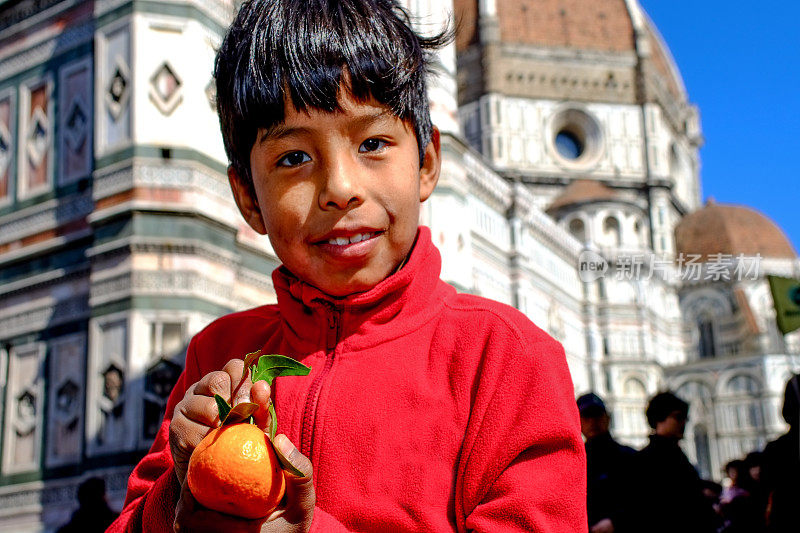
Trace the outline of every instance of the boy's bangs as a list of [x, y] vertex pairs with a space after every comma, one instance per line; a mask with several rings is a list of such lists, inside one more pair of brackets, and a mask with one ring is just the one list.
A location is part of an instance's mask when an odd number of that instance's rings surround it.
[[339, 98], [342, 87], [350, 91], [355, 99], [364, 101], [372, 97], [390, 108], [395, 115], [403, 119], [411, 118], [415, 76], [424, 76], [424, 54], [412, 33], [394, 17], [367, 17], [348, 3], [313, 1], [304, 3], [304, 9], [291, 9], [288, 2], [282, 6], [283, 12], [274, 16], [265, 15], [259, 22], [249, 50], [246, 76], [234, 77], [244, 82], [237, 92], [239, 110], [244, 118], [253, 116], [256, 128], [266, 128], [283, 121], [286, 95], [298, 111], [313, 109], [330, 112], [340, 110]]
[[390, 108], [394, 115], [413, 124], [422, 159], [432, 131], [427, 100], [425, 79], [430, 59], [429, 52], [452, 40], [452, 32], [445, 31], [433, 37], [422, 37], [413, 32], [408, 14], [393, 0], [250, 0], [244, 2], [226, 36], [216, 60], [217, 104], [226, 151], [233, 167], [243, 176], [249, 177], [250, 152], [259, 128], [269, 128], [284, 121], [284, 106], [290, 102], [299, 112], [313, 109], [330, 112], [340, 110], [341, 89], [348, 90], [356, 100], [365, 101], [371, 97]]

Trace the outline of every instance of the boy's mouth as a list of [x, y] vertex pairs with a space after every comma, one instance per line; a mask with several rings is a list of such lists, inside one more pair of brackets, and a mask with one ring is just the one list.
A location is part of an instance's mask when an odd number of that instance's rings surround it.
[[370, 239], [375, 236], [377, 232], [365, 232], [363, 233], [358, 233], [348, 236], [342, 236], [331, 238], [326, 241], [329, 244], [339, 246], [344, 246], [349, 244], [353, 244], [364, 241]]

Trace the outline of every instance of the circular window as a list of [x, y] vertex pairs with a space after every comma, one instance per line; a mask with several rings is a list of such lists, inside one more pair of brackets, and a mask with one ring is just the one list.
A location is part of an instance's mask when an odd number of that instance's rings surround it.
[[585, 111], [573, 108], [566, 108], [555, 113], [550, 124], [550, 146], [557, 162], [569, 168], [578, 168], [583, 169], [597, 162], [601, 154], [602, 148], [601, 131], [597, 121]]
[[584, 142], [573, 132], [567, 129], [559, 131], [556, 135], [555, 142], [557, 151], [564, 157], [571, 160], [576, 160], [583, 154], [585, 149]]

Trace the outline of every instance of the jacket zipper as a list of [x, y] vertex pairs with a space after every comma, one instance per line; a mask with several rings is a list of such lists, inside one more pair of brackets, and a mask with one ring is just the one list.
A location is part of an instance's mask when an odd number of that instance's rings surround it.
[[320, 300], [328, 311], [328, 327], [326, 333], [326, 356], [323, 368], [312, 382], [304, 409], [301, 443], [301, 453], [311, 460], [317, 406], [324, 379], [330, 371], [333, 365], [336, 349], [339, 342], [341, 323], [341, 312], [332, 304], [324, 300]]

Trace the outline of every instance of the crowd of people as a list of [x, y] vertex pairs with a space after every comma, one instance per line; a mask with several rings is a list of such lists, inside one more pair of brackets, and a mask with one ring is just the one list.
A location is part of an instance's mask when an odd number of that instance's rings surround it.
[[694, 533], [795, 533], [800, 530], [800, 401], [800, 375], [794, 375], [786, 385], [782, 414], [790, 430], [766, 446], [763, 451], [753, 451], [745, 457], [731, 461], [725, 466], [726, 486], [701, 478], [680, 447], [688, 417], [689, 405], [671, 392], [661, 392], [650, 399], [645, 415], [652, 430], [648, 445], [638, 451], [615, 441], [610, 432], [610, 416], [602, 399], [594, 393], [585, 394], [577, 400], [586, 447], [588, 471], [587, 503], [590, 533], [688, 532]]

